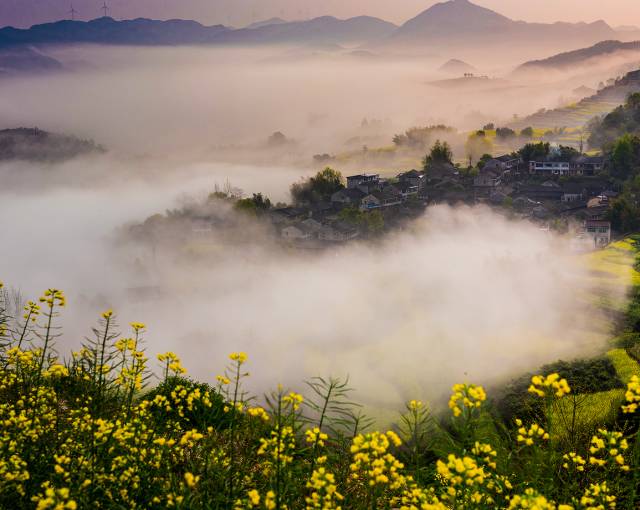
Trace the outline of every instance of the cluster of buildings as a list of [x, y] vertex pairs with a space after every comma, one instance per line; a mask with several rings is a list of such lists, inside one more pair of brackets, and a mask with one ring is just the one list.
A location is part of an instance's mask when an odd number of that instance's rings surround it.
[[509, 201], [515, 210], [538, 220], [543, 221], [560, 217], [580, 219], [582, 226], [576, 232], [577, 238], [584, 240], [587, 247], [599, 248], [608, 245], [611, 241], [611, 224], [606, 218], [611, 201], [619, 194], [611, 189], [608, 180], [598, 177], [606, 163], [605, 158], [581, 155], [563, 159], [557, 157], [536, 159], [526, 162], [510, 154], [489, 160], [474, 179], [474, 200], [487, 200], [495, 204], [503, 204]]
[[272, 222], [278, 230], [282, 239], [286, 241], [299, 244], [328, 243], [339, 243], [356, 239], [365, 233], [366, 224], [359, 225], [349, 221], [340, 214], [345, 208], [362, 214], [379, 210], [385, 223], [403, 218], [416, 216], [426, 208], [426, 198], [424, 194], [426, 179], [424, 173], [412, 170], [401, 174], [392, 180], [381, 178], [379, 174], [360, 174], [347, 177], [346, 187], [334, 193], [327, 202], [320, 202], [298, 207], [289, 207], [272, 210], [270, 214]]
[[283, 240], [297, 243], [316, 242], [333, 243], [350, 241], [366, 233], [362, 226], [346, 221], [341, 212], [346, 208], [364, 213], [380, 210], [387, 225], [394, 219], [418, 216], [427, 204], [450, 203], [488, 203], [495, 206], [509, 205], [516, 215], [549, 225], [555, 218], [574, 219], [573, 223], [582, 225], [575, 235], [593, 248], [605, 246], [611, 241], [611, 224], [605, 219], [608, 208], [617, 193], [609, 188], [608, 181], [598, 176], [606, 164], [603, 157], [577, 156], [570, 159], [538, 159], [526, 162], [514, 155], [504, 155], [490, 160], [471, 178], [449, 162], [434, 166], [427, 173], [415, 170], [402, 173], [392, 179], [381, 178], [380, 174], [359, 174], [346, 177], [346, 187], [334, 193], [327, 202], [321, 202], [302, 207], [288, 207], [271, 211], [272, 220]]
[[605, 246], [611, 242], [611, 225], [607, 218], [610, 205], [619, 193], [611, 189], [609, 181], [601, 175], [606, 163], [602, 157], [577, 156], [567, 160], [557, 158], [523, 161], [515, 155], [505, 155], [488, 160], [476, 173], [466, 172], [450, 163], [442, 163], [430, 167], [428, 172], [411, 170], [389, 179], [383, 178], [378, 174], [365, 173], [346, 177], [346, 186], [321, 200], [301, 205], [271, 209], [266, 213], [279, 237], [286, 244], [312, 248], [351, 241], [378, 231], [382, 228], [402, 228], [403, 221], [420, 216], [428, 204], [486, 203], [517, 217], [533, 219], [546, 229], [559, 220], [566, 220], [563, 224], [580, 225], [575, 234], [585, 247], [596, 248]]

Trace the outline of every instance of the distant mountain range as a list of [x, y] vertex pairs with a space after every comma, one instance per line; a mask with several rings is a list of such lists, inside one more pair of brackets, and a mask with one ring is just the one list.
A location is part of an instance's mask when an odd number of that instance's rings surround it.
[[289, 22], [279, 17], [275, 17], [266, 20], [255, 22], [245, 27], [247, 29], [252, 29], [261, 28], [266, 26], [280, 24], [285, 24]]
[[253, 24], [245, 28], [235, 29], [221, 25], [206, 26], [194, 21], [182, 20], [160, 21], [140, 18], [132, 20], [118, 21], [108, 17], [99, 18], [89, 22], [69, 20], [32, 26], [28, 29], [0, 28], [0, 47], [87, 43], [125, 45], [259, 45], [276, 44], [357, 46], [382, 50], [404, 48], [419, 52], [445, 51], [455, 51], [460, 48], [478, 52], [527, 48], [528, 53], [572, 49], [618, 38], [626, 39], [603, 21], [591, 23], [562, 23], [546, 24], [515, 21], [467, 0], [450, 0], [432, 6], [400, 27], [377, 18], [362, 16], [342, 20], [329, 16], [300, 21], [290, 21], [274, 18]]
[[26, 72], [30, 73], [56, 71], [63, 68], [62, 64], [53, 58], [43, 54], [32, 48], [28, 47], [18, 46], [19, 47], [0, 48], [0, 76], [8, 76]]
[[221, 25], [205, 26], [194, 21], [178, 20], [163, 21], [144, 19], [117, 21], [109, 17], [99, 18], [88, 22], [68, 20], [34, 26], [28, 29], [17, 29], [10, 27], [0, 29], [0, 46], [67, 44], [87, 43], [125, 45], [198, 45], [219, 44], [253, 45], [290, 43], [299, 44], [313, 43], [330, 44], [359, 44], [389, 36], [397, 27], [391, 23], [375, 18], [364, 16], [343, 20], [328, 16], [305, 21], [265, 23], [253, 28], [233, 29]]
[[548, 24], [514, 21], [491, 10], [474, 4], [468, 0], [451, 0], [436, 4], [407, 22], [394, 32], [388, 43], [397, 46], [412, 47], [429, 44], [445, 44], [449, 47], [480, 45], [484, 47], [497, 47], [510, 48], [523, 45], [534, 45], [545, 47], [555, 44], [562, 44], [575, 47], [615, 38], [617, 33], [603, 21], [591, 23], [560, 23]]
[[596, 44], [590, 47], [555, 55], [546, 59], [529, 61], [520, 66], [515, 70], [518, 72], [540, 69], [564, 71], [573, 68], [587, 66], [592, 60], [607, 56], [625, 53], [632, 57], [636, 55], [640, 59], [640, 41], [628, 42], [623, 42], [612, 40], [608, 40]]

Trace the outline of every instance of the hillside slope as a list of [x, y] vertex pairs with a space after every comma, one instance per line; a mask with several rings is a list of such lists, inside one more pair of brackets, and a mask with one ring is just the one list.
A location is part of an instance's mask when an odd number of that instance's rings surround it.
[[545, 59], [529, 61], [516, 68], [516, 72], [527, 71], [535, 69], [567, 70], [576, 67], [588, 65], [591, 60], [602, 57], [623, 52], [640, 57], [640, 41], [628, 42], [623, 42], [615, 40], [607, 40], [596, 44], [590, 47], [558, 54]]

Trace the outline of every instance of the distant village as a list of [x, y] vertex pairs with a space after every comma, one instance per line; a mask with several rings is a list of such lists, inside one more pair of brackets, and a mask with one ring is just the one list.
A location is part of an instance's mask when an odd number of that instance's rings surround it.
[[316, 247], [332, 243], [342, 243], [371, 235], [371, 224], [366, 219], [368, 215], [376, 215], [378, 225], [382, 224], [385, 230], [401, 227], [406, 220], [420, 216], [429, 205], [485, 204], [497, 211], [510, 217], [531, 220], [545, 230], [558, 230], [572, 235], [580, 249], [596, 249], [608, 245], [612, 238], [611, 224], [606, 218], [611, 201], [619, 194], [610, 187], [609, 179], [599, 177], [607, 162], [602, 156], [575, 155], [564, 158], [551, 154], [547, 157], [525, 161], [515, 153], [489, 159], [471, 173], [448, 162], [436, 164], [426, 171], [411, 170], [400, 174], [393, 178], [383, 178], [377, 174], [360, 174], [346, 177], [346, 186], [332, 194], [329, 200], [272, 209], [268, 214], [282, 241], [300, 247]]

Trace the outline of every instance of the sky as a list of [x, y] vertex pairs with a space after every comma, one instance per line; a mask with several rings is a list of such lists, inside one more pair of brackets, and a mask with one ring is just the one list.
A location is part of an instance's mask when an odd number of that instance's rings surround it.
[[[346, 17], [364, 14], [383, 18], [396, 23], [402, 23], [435, 3], [433, 0], [361, 0], [107, 0], [111, 15], [116, 18], [148, 17], [161, 19], [172, 18], [195, 19], [206, 24], [222, 24], [238, 26], [276, 16], [288, 19], [296, 19], [326, 15]], [[495, 10], [514, 19], [542, 22], [569, 21], [573, 22], [603, 19], [613, 26], [624, 25], [640, 25], [640, 0], [535, 0], [476, 0], [478, 4]], [[69, 16], [71, 0], [0, 0], [0, 26], [11, 25], [19, 27], [61, 19]], [[72, 0], [79, 19], [90, 19], [100, 16], [103, 0]]]

